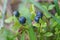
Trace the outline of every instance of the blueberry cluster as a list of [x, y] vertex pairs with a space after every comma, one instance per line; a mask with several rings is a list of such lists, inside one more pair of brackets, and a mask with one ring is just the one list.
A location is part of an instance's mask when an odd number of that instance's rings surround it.
[[35, 22], [39, 23], [39, 19], [42, 18], [43, 14], [39, 11], [37, 11], [35, 19]]
[[23, 17], [20, 17], [18, 16], [21, 14], [17, 11], [15, 11], [12, 13], [16, 16], [14, 17], [19, 17], [19, 20], [19, 21], [21, 24], [25, 24], [26, 22], [26, 18], [22, 16]]
[[[19, 22], [22, 24], [25, 24], [26, 22], [26, 18], [22, 16], [23, 17], [20, 17], [18, 16], [20, 15], [18, 11], [14, 11], [13, 14], [14, 12], [15, 17], [19, 17], [19, 18]], [[39, 23], [39, 19], [42, 18], [43, 14], [39, 11], [37, 11], [36, 15], [34, 21], [35, 19], [35, 22]]]

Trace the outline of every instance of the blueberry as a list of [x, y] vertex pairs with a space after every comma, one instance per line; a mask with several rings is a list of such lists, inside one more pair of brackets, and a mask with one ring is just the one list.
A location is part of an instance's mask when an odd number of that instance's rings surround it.
[[15, 10], [13, 13], [16, 17], [19, 17], [19, 12]]
[[39, 16], [35, 16], [39, 18], [41, 17]]
[[20, 23], [22, 24], [26, 23], [26, 18], [24, 17], [20, 17], [19, 20]]
[[43, 14], [39, 11], [37, 11], [36, 16], [39, 16], [39, 18], [42, 18]]
[[39, 19], [37, 15], [35, 18], [35, 22], [39, 23]]

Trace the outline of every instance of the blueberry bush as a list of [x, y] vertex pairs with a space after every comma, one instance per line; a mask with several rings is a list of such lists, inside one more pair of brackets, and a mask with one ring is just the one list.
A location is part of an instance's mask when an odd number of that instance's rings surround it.
[[[60, 11], [58, 3], [58, 0], [53, 0], [53, 3], [43, 2], [45, 1], [41, 2], [39, 2], [41, 1], [37, 2], [33, 0], [22, 0], [22, 3], [20, 3], [18, 9], [13, 11], [13, 15], [10, 17], [6, 19], [3, 19], [4, 23], [10, 24], [8, 23], [13, 23], [12, 26], [11, 25], [8, 30], [5, 26], [1, 28], [0, 33], [0, 40], [60, 40]], [[3, 16], [2, 18], [6, 17], [4, 15], [6, 14], [3, 14]], [[4, 9], [4, 11], [1, 12], [4, 13], [5, 10], [6, 9]], [[3, 7], [6, 8], [5, 7], [7, 6]]]

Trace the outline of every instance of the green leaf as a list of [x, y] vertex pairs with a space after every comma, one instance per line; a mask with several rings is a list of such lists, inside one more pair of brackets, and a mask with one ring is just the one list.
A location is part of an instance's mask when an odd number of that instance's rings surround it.
[[55, 32], [56, 30], [55, 34], [59, 34], [59, 32], [58, 28], [55, 28]]
[[53, 33], [49, 32], [48, 32], [44, 34], [46, 35], [44, 36], [49, 37], [53, 35]]
[[49, 5], [48, 10], [52, 10], [55, 6], [56, 5]]
[[33, 26], [38, 27], [40, 27], [40, 24], [38, 23], [34, 23]]
[[41, 6], [47, 10], [47, 7], [44, 5]]
[[59, 24], [60, 24], [60, 18], [59, 20], [56, 16], [52, 16], [55, 21]]
[[59, 7], [58, 0], [54, 0], [55, 5], [56, 9], [57, 12], [60, 17], [60, 11]]
[[20, 24], [18, 19], [14, 16], [13, 17], [14, 21], [13, 19], [14, 23], [14, 24], [12, 28], [15, 32], [16, 31], [21, 27], [21, 24]]
[[41, 27], [46, 27], [47, 25], [45, 21], [41, 19], [40, 18], [39, 23], [41, 23]]
[[29, 10], [26, 5], [27, 4], [21, 4], [20, 6], [19, 4], [19, 9], [18, 9], [21, 15], [19, 16], [23, 16], [27, 18], [30, 17], [31, 14]]
[[31, 4], [30, 6], [30, 10], [31, 14], [34, 14], [35, 13], [35, 9], [34, 4]]
[[13, 20], [13, 16], [8, 18], [5, 20], [5, 23], [11, 23]]
[[21, 38], [21, 40], [25, 40], [25, 32], [23, 32]]
[[31, 19], [32, 20], [34, 20], [36, 13], [35, 14], [35, 9], [34, 4], [31, 4], [30, 7]]
[[36, 34], [34, 32], [32, 27], [30, 27], [29, 30], [29, 34], [30, 40], [37, 40]]
[[31, 20], [34, 20], [35, 16], [35, 14], [31, 14]]

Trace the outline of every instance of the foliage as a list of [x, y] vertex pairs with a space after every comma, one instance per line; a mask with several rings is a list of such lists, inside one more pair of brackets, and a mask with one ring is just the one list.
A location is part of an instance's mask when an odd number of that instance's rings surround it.
[[[39, 3], [34, 1], [34, 0], [30, 0], [28, 1], [28, 0], [25, 1], [23, 0], [23, 2], [19, 5], [18, 11], [19, 11], [20, 15], [19, 17], [15, 17], [15, 15], [14, 15], [9, 18], [5, 20], [5, 23], [10, 23], [13, 22], [13, 24], [11, 29], [12, 29], [12, 31], [11, 30], [6, 30], [5, 27], [3, 29], [1, 29], [0, 33], [1, 32], [0, 35], [1, 35], [1, 37], [0, 36], [1, 40], [5, 40], [6, 39], [6, 40], [16, 40], [16, 37], [18, 40], [25, 40], [25, 37], [26, 35], [25, 34], [27, 34], [30, 40], [60, 40], [60, 16], [59, 16], [59, 6], [57, 5], [58, 0], [54, 0], [54, 2], [55, 4], [49, 4], [49, 3], [45, 4], [44, 2], [43, 3]], [[41, 12], [43, 13], [43, 17], [39, 19], [39, 23], [37, 23], [34, 21], [34, 19], [36, 15], [36, 11], [37, 11], [37, 9]], [[26, 18], [26, 23], [24, 25], [20, 23], [19, 23], [19, 18], [22, 16]], [[50, 12], [47, 11], [52, 10], [54, 7], [56, 7], [57, 12], [56, 13], [54, 13], [55, 15], [53, 15]], [[30, 6], [27, 6], [30, 5]], [[34, 8], [37, 8], [37, 9]], [[33, 26], [35, 26], [33, 27]], [[13, 32], [15, 32], [13, 33]], [[1, 38], [1, 37], [3, 37]], [[56, 3], [55, 3], [56, 2]], [[12, 32], [13, 31], [13, 32]], [[2, 39], [3, 38], [3, 39]]]

